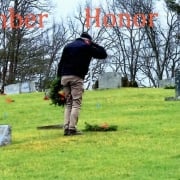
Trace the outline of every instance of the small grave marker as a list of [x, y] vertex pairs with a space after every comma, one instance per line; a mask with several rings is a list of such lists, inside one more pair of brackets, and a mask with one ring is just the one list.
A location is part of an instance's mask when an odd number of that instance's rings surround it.
[[11, 143], [11, 127], [8, 125], [0, 125], [0, 146], [6, 145]]

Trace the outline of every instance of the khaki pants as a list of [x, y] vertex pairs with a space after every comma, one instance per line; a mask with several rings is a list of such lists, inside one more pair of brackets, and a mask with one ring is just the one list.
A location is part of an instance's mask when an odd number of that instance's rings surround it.
[[83, 89], [83, 79], [82, 79], [79, 77], [71, 75], [67, 76], [62, 76], [61, 80], [61, 84], [64, 86], [64, 90], [66, 99], [66, 102], [64, 116], [64, 128], [67, 129], [76, 129], [76, 126], [78, 122], [78, 118], [80, 111], [82, 99]]

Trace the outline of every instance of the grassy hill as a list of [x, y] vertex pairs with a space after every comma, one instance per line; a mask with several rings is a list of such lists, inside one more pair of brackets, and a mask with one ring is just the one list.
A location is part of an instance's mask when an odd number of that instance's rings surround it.
[[[55, 107], [50, 105], [50, 101], [43, 100], [44, 94], [40, 93], [26, 94], [6, 96], [0, 96], [0, 124], [8, 124], [12, 126], [12, 144], [4, 147], [0, 147], [0, 179], [5, 180], [34, 180], [51, 180], [55, 179], [62, 180], [122, 180], [126, 179], [135, 180], [179, 180], [180, 176], [180, 127], [179, 123], [180, 119], [180, 102], [164, 101], [164, 98], [168, 96], [174, 96], [174, 90], [156, 89], [138, 89], [121, 88], [123, 89], [95, 91], [85, 91], [83, 98], [83, 103], [81, 113], [79, 120], [79, 129], [83, 131], [85, 122], [92, 124], [100, 124], [107, 123], [111, 125], [118, 125], [118, 131], [110, 132], [84, 132], [83, 136], [63, 137], [63, 129], [47, 130], [37, 130], [38, 126], [58, 124], [63, 124], [63, 108]], [[8, 98], [14, 99], [14, 102], [9, 103]]]

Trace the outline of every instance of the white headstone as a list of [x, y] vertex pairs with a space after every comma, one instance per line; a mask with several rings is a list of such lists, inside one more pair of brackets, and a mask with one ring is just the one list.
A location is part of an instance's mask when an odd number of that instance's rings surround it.
[[11, 127], [8, 125], [0, 125], [0, 146], [6, 145], [11, 143]]
[[8, 85], [9, 86], [5, 86], [4, 90], [6, 94], [12, 94], [27, 93], [34, 92], [36, 91], [35, 84], [35, 83], [31, 81], [27, 81], [27, 82], [20, 83]]
[[175, 86], [175, 78], [171, 78], [167, 79], [161, 80], [159, 82], [159, 87], [162, 88], [168, 87], [173, 86], [171, 87]]
[[99, 77], [99, 89], [107, 89], [118, 88], [122, 86], [121, 83], [121, 74], [114, 72], [107, 72], [103, 74]]
[[18, 82], [17, 84], [13, 84], [5, 86], [4, 89], [5, 93], [8, 94], [19, 94], [20, 89], [20, 85]]

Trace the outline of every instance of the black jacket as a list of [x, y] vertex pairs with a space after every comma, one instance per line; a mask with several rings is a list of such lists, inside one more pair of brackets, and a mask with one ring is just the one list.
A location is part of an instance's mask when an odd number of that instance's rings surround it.
[[79, 38], [74, 41], [65, 46], [65, 47], [63, 50], [62, 56], [60, 61], [58, 65], [58, 69], [57, 76], [60, 77], [64, 75], [75, 75], [81, 77], [83, 80], [86, 74], [87, 74], [90, 62], [92, 57], [94, 58], [101, 59], [105, 59], [107, 56], [107, 54], [104, 48], [88, 40], [80, 38]]

